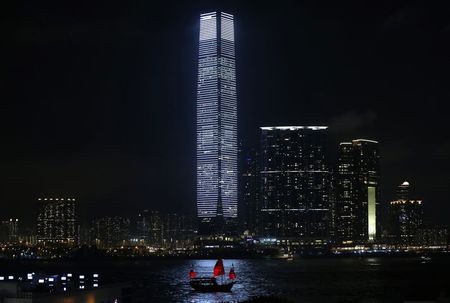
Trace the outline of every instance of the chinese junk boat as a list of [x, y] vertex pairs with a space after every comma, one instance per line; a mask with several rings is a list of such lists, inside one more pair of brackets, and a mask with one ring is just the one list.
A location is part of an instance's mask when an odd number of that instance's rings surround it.
[[190, 279], [189, 285], [195, 290], [202, 292], [230, 292], [232, 287], [235, 283], [236, 275], [234, 271], [234, 266], [231, 267], [229, 274], [228, 279], [224, 279], [225, 272], [222, 259], [218, 259], [214, 267], [213, 273], [213, 277], [197, 277], [196, 273], [192, 268], [189, 273]]

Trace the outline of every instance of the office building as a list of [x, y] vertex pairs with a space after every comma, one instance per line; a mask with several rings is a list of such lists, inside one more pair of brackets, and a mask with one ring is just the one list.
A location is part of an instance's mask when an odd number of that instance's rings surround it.
[[425, 246], [429, 248], [446, 248], [450, 244], [449, 237], [448, 228], [441, 226], [436, 225], [432, 226], [424, 226], [420, 227], [417, 231], [415, 240], [415, 244], [421, 246]]
[[194, 239], [194, 221], [192, 217], [188, 215], [176, 213], [168, 213], [164, 218], [164, 246], [168, 248], [184, 248], [191, 243]]
[[37, 235], [38, 243], [47, 244], [76, 244], [76, 203], [74, 198], [38, 198], [39, 208], [37, 220]]
[[401, 245], [415, 245], [417, 242], [417, 231], [423, 227], [423, 207], [422, 200], [414, 199], [410, 199], [409, 190], [410, 186], [409, 182], [406, 181], [397, 187], [396, 193], [397, 199], [390, 202], [388, 207], [389, 233], [389, 239], [392, 244]]
[[95, 241], [94, 244], [101, 248], [111, 248], [124, 245], [128, 245], [130, 236], [130, 219], [118, 216], [113, 216], [111, 217], [104, 217], [93, 220], [92, 229], [92, 233], [94, 236]]
[[233, 15], [222, 12], [211, 12], [200, 15], [199, 55], [198, 63], [197, 102], [197, 214], [199, 221], [201, 234], [219, 234], [227, 231], [227, 226], [235, 224], [237, 216], [237, 124], [237, 105], [235, 59], [234, 24]]
[[330, 196], [330, 173], [326, 155], [327, 126], [288, 126], [286, 127], [261, 127], [261, 134], [260, 168], [261, 204], [260, 210], [261, 214], [260, 229], [259, 233], [265, 237], [308, 239], [312, 241], [325, 241], [329, 238], [330, 218], [329, 200]]
[[5, 243], [14, 244], [18, 242], [19, 240], [19, 234], [18, 230], [19, 220], [16, 218], [9, 218], [11, 219], [4, 220], [0, 222], [0, 243]]
[[137, 230], [139, 242], [148, 245], [154, 246], [158, 246], [162, 245], [163, 231], [163, 224], [161, 215], [159, 211], [153, 210], [145, 210], [139, 214], [137, 221]]
[[379, 228], [379, 184], [380, 182], [378, 141], [362, 139], [357, 139], [350, 142], [342, 142], [339, 147], [338, 166], [336, 176], [335, 231], [335, 237], [339, 243], [350, 244], [363, 244], [376, 241]]

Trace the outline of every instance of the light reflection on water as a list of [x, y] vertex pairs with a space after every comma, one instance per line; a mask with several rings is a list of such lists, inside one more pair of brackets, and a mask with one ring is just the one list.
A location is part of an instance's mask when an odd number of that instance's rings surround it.
[[188, 274], [191, 268], [195, 269], [199, 276], [212, 276], [213, 266], [217, 260], [164, 260], [139, 263], [145, 281], [142, 290], [142, 296], [148, 297], [143, 302], [238, 302], [255, 296], [274, 295], [288, 298], [295, 302], [307, 303], [312, 302], [400, 302], [405, 298], [412, 298], [416, 295], [415, 291], [424, 291], [430, 298], [439, 293], [441, 285], [450, 285], [450, 278], [444, 269], [450, 265], [448, 257], [442, 264], [432, 262], [424, 265], [418, 259], [349, 258], [342, 259], [301, 259], [292, 261], [280, 260], [224, 260], [226, 274], [233, 263], [237, 276], [237, 282], [230, 293], [199, 293], [192, 290], [188, 283], [189, 279]]
[[255, 260], [223, 260], [227, 274], [233, 263], [237, 276], [237, 282], [230, 293], [197, 293], [189, 287], [189, 271], [192, 267], [202, 276], [211, 276], [216, 260], [148, 259], [131, 260], [127, 259], [100, 259], [93, 262], [43, 262], [19, 263], [7, 262], [1, 263], [0, 271], [17, 274], [25, 274], [32, 271], [49, 273], [100, 274], [100, 284], [122, 281], [132, 282], [133, 288], [133, 303], [162, 302], [234, 302], [242, 301], [254, 296], [273, 295], [284, 297], [300, 303], [345, 302], [370, 302], [374, 303], [435, 300], [441, 291], [450, 292], [450, 257], [433, 257], [424, 264], [420, 257], [365, 258], [361, 257], [337, 258], [316, 258], [296, 259], [292, 261], [259, 259]]
[[251, 297], [270, 294], [263, 290], [269, 286], [266, 278], [263, 272], [258, 272], [249, 266], [249, 260], [224, 260], [225, 273], [228, 274], [230, 268], [233, 264], [237, 275], [236, 283], [233, 287], [232, 292], [226, 293], [200, 293], [192, 290], [188, 283], [188, 271], [192, 268], [196, 271], [198, 276], [202, 276], [211, 277], [216, 260], [188, 260], [181, 267], [172, 269], [168, 271], [163, 282], [168, 283], [171, 287], [166, 292], [167, 295], [172, 297], [176, 302], [212, 302], [235, 301], [242, 301]]

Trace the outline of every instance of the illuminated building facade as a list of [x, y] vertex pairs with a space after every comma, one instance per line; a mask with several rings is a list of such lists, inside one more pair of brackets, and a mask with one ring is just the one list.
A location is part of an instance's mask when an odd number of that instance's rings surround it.
[[429, 247], [439, 248], [446, 248], [450, 243], [448, 228], [441, 226], [425, 226], [418, 229], [417, 232], [415, 242], [416, 245], [421, 245]]
[[362, 139], [357, 139], [350, 142], [340, 142], [338, 164], [336, 179], [335, 230], [335, 235], [338, 241], [342, 243], [361, 243], [374, 242], [377, 237], [379, 210], [379, 185], [380, 181], [379, 168], [379, 153], [377, 141]]
[[261, 134], [260, 178], [261, 192], [261, 211], [260, 234], [265, 237], [288, 238], [299, 238], [317, 240], [325, 240], [329, 237], [330, 217], [330, 183], [331, 177], [326, 156], [327, 126], [288, 126], [286, 127], [261, 127]]
[[405, 181], [397, 187], [396, 192], [396, 199], [399, 200], [409, 200], [410, 196], [410, 183], [407, 181]]
[[52, 243], [67, 244], [72, 244], [76, 243], [76, 203], [74, 198], [38, 198], [39, 208], [37, 220], [37, 235], [38, 243], [48, 244]]
[[7, 220], [5, 220], [0, 222], [0, 243], [17, 243], [19, 240], [18, 228], [19, 220], [16, 218], [11, 218]]
[[419, 229], [421, 229], [423, 225], [423, 207], [422, 200], [413, 200], [409, 198], [409, 190], [410, 184], [406, 181], [397, 187], [396, 193], [397, 195], [397, 199], [389, 203], [388, 215], [389, 223], [389, 238], [393, 244], [402, 245], [412, 245], [417, 243], [417, 236]]
[[114, 216], [112, 217], [105, 217], [99, 218], [93, 221], [92, 232], [94, 236], [95, 240], [94, 244], [102, 248], [111, 248], [120, 246], [128, 244], [130, 236], [130, 219], [118, 216]]
[[197, 213], [200, 223], [200, 233], [221, 233], [223, 222], [226, 225], [235, 221], [237, 216], [237, 105], [235, 59], [234, 24], [233, 15], [222, 12], [213, 12], [200, 15], [199, 54], [197, 92]]
[[145, 210], [139, 214], [137, 221], [137, 227], [138, 239], [144, 244], [156, 246], [160, 246], [162, 243], [163, 231], [163, 227], [162, 218], [160, 212], [155, 210]]
[[194, 221], [192, 217], [188, 215], [176, 213], [168, 213], [164, 218], [164, 235], [163, 239], [165, 248], [183, 248], [187, 246], [194, 238]]

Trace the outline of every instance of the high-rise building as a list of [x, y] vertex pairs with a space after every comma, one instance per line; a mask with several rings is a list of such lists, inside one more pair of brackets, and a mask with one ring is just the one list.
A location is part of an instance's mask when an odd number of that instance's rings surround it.
[[448, 228], [443, 226], [434, 225], [432, 226], [425, 226], [418, 229], [415, 240], [416, 245], [421, 245], [436, 248], [446, 248], [450, 243]]
[[261, 202], [261, 213], [260, 232], [262, 236], [282, 238], [301, 238], [313, 240], [325, 240], [329, 237], [330, 217], [329, 199], [330, 195], [330, 173], [327, 161], [326, 150], [327, 126], [289, 126], [285, 127], [261, 127], [261, 164], [260, 168]]
[[129, 240], [130, 232], [130, 220], [127, 218], [116, 216], [111, 217], [105, 217], [99, 218], [94, 220], [92, 226], [92, 232], [94, 236], [95, 240], [95, 244], [99, 247], [106, 248], [110, 248], [123, 245], [128, 244]]
[[365, 243], [375, 241], [377, 237], [379, 210], [379, 185], [380, 181], [379, 166], [379, 153], [377, 141], [362, 139], [357, 139], [350, 142], [344, 142], [340, 143], [338, 165], [336, 180], [335, 231], [335, 236], [340, 243]]
[[335, 238], [339, 241], [337, 242], [352, 243], [356, 239], [357, 211], [357, 198], [356, 194], [357, 178], [356, 162], [355, 151], [351, 142], [344, 142], [339, 144], [339, 151], [336, 178], [335, 177], [336, 187], [335, 220]]
[[235, 221], [237, 217], [237, 109], [235, 59], [234, 24], [233, 15], [222, 12], [211, 12], [200, 15], [199, 55], [198, 68], [197, 99], [197, 213], [200, 223], [200, 231], [207, 234], [212, 233], [222, 233], [223, 229], [223, 223], [228, 224]]
[[414, 200], [410, 199], [409, 190], [410, 184], [406, 181], [397, 187], [396, 193], [397, 199], [389, 203], [388, 214], [389, 226], [389, 238], [391, 243], [399, 245], [412, 245], [417, 243], [417, 236], [418, 232], [423, 226], [423, 207], [422, 200]]
[[407, 181], [405, 181], [397, 187], [396, 192], [396, 200], [409, 200], [410, 183]]
[[0, 222], [0, 243], [16, 243], [19, 241], [19, 237], [18, 228], [19, 220], [16, 218], [11, 218], [7, 220], [5, 220]]
[[39, 243], [48, 244], [52, 243], [67, 244], [76, 244], [76, 204], [74, 198], [39, 198], [38, 201], [40, 203], [37, 220], [37, 238]]
[[416, 243], [416, 238], [418, 230], [422, 227], [423, 221], [423, 208], [421, 200], [396, 200], [389, 203], [388, 215], [389, 219], [389, 234], [390, 238], [394, 244], [403, 245], [411, 245]]
[[193, 239], [194, 234], [193, 223], [192, 217], [187, 215], [176, 213], [170, 213], [165, 216], [164, 221], [164, 245], [169, 248], [183, 248], [190, 243]]
[[161, 215], [159, 211], [153, 210], [145, 210], [139, 214], [137, 221], [137, 227], [138, 239], [148, 245], [159, 246], [162, 244], [163, 232], [163, 227]]
[[250, 235], [256, 234], [259, 215], [259, 206], [260, 180], [258, 156], [259, 155], [257, 151], [253, 149], [246, 151], [241, 151], [240, 155], [239, 196], [239, 232], [243, 232], [247, 231]]

